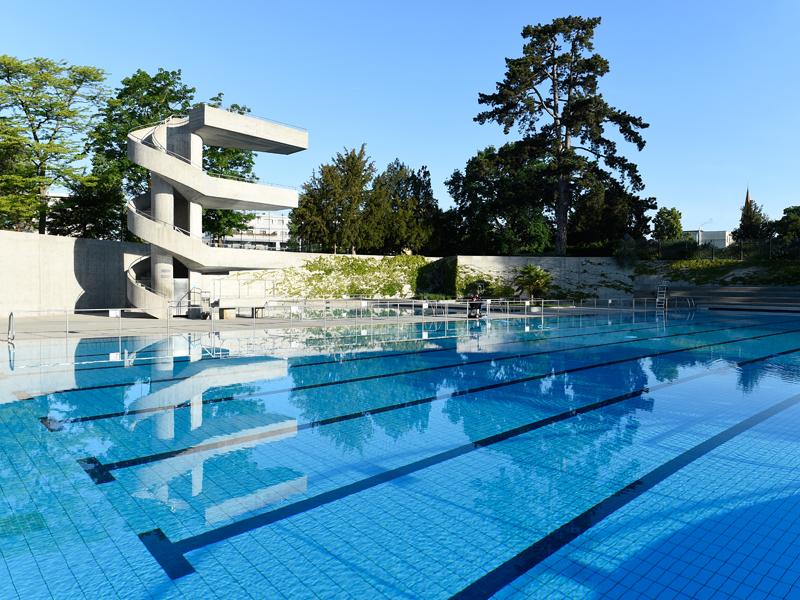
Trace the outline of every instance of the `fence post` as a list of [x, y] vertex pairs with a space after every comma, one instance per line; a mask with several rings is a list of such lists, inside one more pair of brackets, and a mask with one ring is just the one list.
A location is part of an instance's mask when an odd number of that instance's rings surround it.
[[68, 321], [69, 323], [68, 314], [68, 310], [65, 310], [65, 323], [66, 321], [65, 330], [65, 335], [67, 338], [69, 334], [69, 330]]

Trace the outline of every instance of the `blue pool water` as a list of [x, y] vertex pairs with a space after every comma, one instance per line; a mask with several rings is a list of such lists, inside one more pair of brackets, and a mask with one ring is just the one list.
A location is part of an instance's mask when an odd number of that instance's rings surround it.
[[800, 317], [789, 314], [736, 315], [704, 311], [669, 315], [667, 320], [624, 314], [297, 330], [187, 336], [21, 342], [0, 353], [0, 598], [672, 598], [800, 598]]

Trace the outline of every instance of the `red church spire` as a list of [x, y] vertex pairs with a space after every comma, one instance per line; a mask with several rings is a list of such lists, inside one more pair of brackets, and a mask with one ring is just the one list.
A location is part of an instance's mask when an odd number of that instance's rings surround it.
[[749, 187], [748, 185], [747, 191], [745, 203], [745, 206], [747, 206], [751, 204], [751, 200], [749, 192]]

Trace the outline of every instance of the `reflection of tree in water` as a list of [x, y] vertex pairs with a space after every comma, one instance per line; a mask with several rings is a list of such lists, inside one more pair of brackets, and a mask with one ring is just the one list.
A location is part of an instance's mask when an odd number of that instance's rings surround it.
[[[334, 417], [359, 413], [381, 407], [434, 396], [442, 385], [445, 371], [437, 370], [421, 372], [394, 378], [368, 379], [388, 373], [404, 372], [427, 368], [431, 365], [424, 354], [411, 353], [398, 359], [377, 357], [366, 360], [340, 361], [333, 370], [322, 365], [316, 368], [300, 368], [292, 371], [294, 385], [298, 387], [333, 381], [367, 378], [366, 380], [333, 386], [294, 390], [290, 394], [290, 402], [299, 409], [304, 420], [313, 422]], [[427, 429], [431, 408], [430, 402], [420, 405], [353, 419], [325, 426], [315, 430], [321, 435], [329, 438], [342, 450], [362, 452], [367, 441], [372, 438], [376, 425], [395, 441], [412, 430], [422, 433]], [[429, 343], [420, 341], [393, 345], [393, 350], [414, 352], [429, 347]]]
[[[753, 356], [743, 352], [743, 347], [736, 344], [737, 339], [732, 331], [727, 333], [733, 344], [699, 349], [690, 352], [651, 357], [650, 368], [657, 380], [661, 382], [674, 381], [679, 378], [681, 369], [691, 369], [697, 371], [727, 365], [732, 366], [752, 358], [764, 358], [764, 354]], [[770, 357], [756, 362], [749, 363], [735, 369], [737, 376], [737, 387], [747, 394], [755, 392], [764, 378], [771, 374], [790, 382], [800, 382], [800, 367], [785, 362], [785, 358]], [[688, 346], [688, 340], [679, 340], [673, 342], [678, 348], [682, 344]]]
[[673, 359], [672, 356], [657, 356], [652, 358], [650, 366], [651, 370], [656, 378], [658, 382], [675, 381], [679, 376], [680, 368], [682, 365], [680, 359]]
[[772, 365], [765, 361], [752, 363], [736, 368], [737, 378], [737, 386], [745, 394], [750, 394], [757, 390], [760, 382], [772, 369]]
[[[586, 495], [585, 490], [602, 487], [613, 491], [623, 486], [639, 473], [639, 463], [634, 457], [620, 462], [617, 458], [621, 450], [632, 445], [639, 426], [635, 415], [638, 410], [652, 410], [653, 401], [640, 396], [589, 413], [573, 417], [556, 425], [490, 446], [489, 450], [510, 459], [505, 468], [477, 476], [471, 483], [477, 494], [475, 506], [493, 512], [497, 520], [515, 519], [515, 526], [536, 528], [536, 523], [546, 524], [569, 504], [568, 500], [577, 494]], [[544, 386], [541, 379], [469, 398], [452, 398], [447, 401], [444, 411], [454, 423], [460, 422], [469, 438], [474, 440], [555, 414], [646, 387], [648, 379], [640, 360], [605, 366], [600, 379], [597, 372], [582, 372], [551, 377]], [[514, 378], [545, 372], [561, 371], [574, 366], [574, 360], [555, 354], [548, 357], [532, 357], [513, 362]], [[590, 356], [592, 349], [580, 354], [587, 362], [602, 361], [602, 357]]]

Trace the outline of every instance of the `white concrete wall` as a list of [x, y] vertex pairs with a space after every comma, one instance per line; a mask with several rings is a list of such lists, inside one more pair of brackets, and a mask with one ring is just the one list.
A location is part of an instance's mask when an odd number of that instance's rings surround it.
[[126, 270], [133, 261], [149, 253], [149, 245], [97, 240], [92, 240], [5, 231], [0, 231], [0, 317], [7, 317], [10, 310], [59, 310], [79, 308], [107, 308], [127, 306], [126, 295]]

